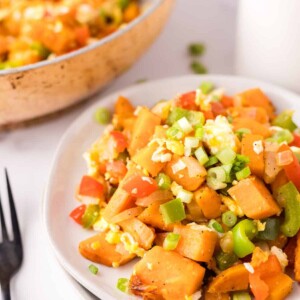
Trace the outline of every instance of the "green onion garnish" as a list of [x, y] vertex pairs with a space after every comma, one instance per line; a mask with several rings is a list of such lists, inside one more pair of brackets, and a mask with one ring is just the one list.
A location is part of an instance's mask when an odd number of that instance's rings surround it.
[[92, 265], [88, 265], [90, 266], [88, 267], [90, 272], [95, 275], [98, 273], [98, 267], [94, 266], [96, 265], [90, 264]]
[[203, 94], [207, 95], [208, 94], [212, 91], [214, 87], [213, 83], [209, 82], [202, 82], [200, 86], [200, 88]]
[[249, 175], [250, 177], [251, 171], [249, 167], [246, 167], [240, 171], [236, 173], [236, 176], [237, 180], [241, 180], [247, 178]]
[[103, 108], [99, 108], [95, 111], [94, 116], [95, 121], [103, 125], [108, 124], [110, 122], [111, 116], [110, 112], [107, 108], [101, 107]]
[[169, 127], [166, 132], [166, 136], [171, 139], [178, 140], [182, 139], [184, 135], [184, 133], [180, 129], [173, 126], [171, 127]]
[[232, 300], [250, 300], [252, 299], [250, 295], [248, 294], [250, 293], [244, 292], [235, 292], [232, 297]]
[[236, 153], [231, 148], [227, 147], [225, 148], [224, 148], [217, 153], [216, 156], [221, 163], [225, 165], [228, 164], [232, 164], [234, 161], [236, 157]]
[[190, 55], [194, 56], [198, 56], [202, 55], [205, 51], [205, 47], [204, 44], [200, 43], [194, 43], [189, 46], [189, 51]]
[[165, 224], [169, 224], [177, 222], [182, 220], [186, 218], [184, 206], [181, 200], [177, 198], [175, 199], [174, 199], [161, 205], [160, 206], [160, 211], [161, 213]]
[[200, 163], [201, 165], [205, 165], [209, 160], [209, 158], [206, 152], [203, 147], [199, 147], [195, 152], [196, 153], [194, 153], [196, 157]]
[[193, 72], [197, 74], [206, 74], [207, 72], [207, 68], [201, 63], [197, 61], [193, 61], [190, 66]]
[[222, 214], [222, 220], [223, 224], [229, 227], [233, 227], [236, 224], [237, 220], [237, 216], [231, 211], [227, 211]]
[[166, 250], [171, 251], [169, 250], [174, 250], [177, 246], [180, 239], [180, 235], [175, 233], [168, 233], [163, 243], [163, 248]]
[[163, 173], [159, 173], [156, 178], [157, 183], [160, 189], [165, 190], [169, 189], [171, 185], [171, 180], [169, 176]]
[[214, 219], [211, 219], [208, 224], [208, 227], [213, 229], [217, 231], [219, 233], [224, 233], [224, 230], [221, 224]]
[[195, 137], [199, 138], [201, 140], [203, 139], [204, 133], [204, 127], [202, 125], [198, 125], [200, 126], [195, 127]]
[[128, 289], [129, 281], [127, 278], [119, 278], [117, 284], [117, 288], [121, 291], [125, 293], [128, 293]]
[[216, 156], [210, 156], [208, 161], [209, 162], [205, 163], [204, 167], [207, 168], [216, 164], [217, 162], [218, 164], [218, 160]]

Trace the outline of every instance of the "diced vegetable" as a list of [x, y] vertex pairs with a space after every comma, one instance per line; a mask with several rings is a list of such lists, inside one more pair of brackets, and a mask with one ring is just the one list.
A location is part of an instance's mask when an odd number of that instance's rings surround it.
[[103, 193], [104, 189], [102, 184], [92, 177], [90, 176], [85, 175], [84, 177], [83, 175], [79, 188], [79, 192], [78, 190], [79, 195], [97, 198], [101, 198], [103, 195]]
[[207, 186], [203, 186], [194, 193], [194, 199], [201, 209], [204, 216], [209, 219], [216, 218], [220, 216], [221, 214], [221, 198], [219, 194], [215, 191]]
[[279, 131], [276, 131], [272, 136], [267, 139], [267, 141], [275, 142], [279, 144], [283, 143], [284, 142], [288, 143], [288, 144], [292, 142], [293, 141], [293, 137], [292, 133], [288, 130], [287, 129], [283, 129]]
[[128, 293], [129, 281], [127, 278], [119, 278], [117, 282], [117, 286], [116, 284], [117, 290], [118, 288], [121, 292], [125, 293]]
[[209, 160], [209, 158], [206, 152], [203, 147], [199, 147], [195, 152], [196, 153], [194, 153], [196, 157], [201, 165], [205, 165]]
[[245, 292], [235, 292], [237, 293], [233, 293], [232, 300], [251, 300], [251, 297], [249, 293]]
[[232, 211], [228, 211], [222, 214], [222, 221], [225, 225], [229, 227], [233, 227], [236, 223], [237, 221], [237, 217]]
[[185, 214], [184, 206], [181, 200], [177, 198], [165, 203], [160, 205], [160, 211], [162, 215], [164, 221], [166, 225], [173, 223], [181, 221], [181, 220], [185, 219], [186, 215]]
[[156, 178], [157, 183], [160, 189], [164, 190], [168, 190], [169, 189], [171, 185], [171, 181], [170, 177], [163, 173], [159, 173]]
[[237, 203], [240, 206], [247, 217], [255, 219], [263, 219], [271, 216], [276, 215], [280, 212], [280, 208], [265, 185], [256, 176], [251, 176], [238, 182], [235, 186], [231, 187], [228, 191], [230, 195]]
[[76, 222], [80, 225], [82, 225], [82, 217], [84, 214], [86, 210], [86, 205], [84, 204], [82, 205], [81, 205], [77, 207], [70, 213], [70, 217]]
[[189, 53], [194, 56], [198, 56], [202, 55], [205, 51], [205, 45], [202, 43], [193, 43], [189, 45]]
[[277, 218], [269, 218], [267, 219], [262, 221], [265, 227], [266, 228], [262, 231], [258, 231], [257, 237], [258, 239], [267, 240], [272, 240], [272, 241], [276, 240], [279, 234], [280, 222], [281, 221]]
[[202, 93], [206, 95], [210, 93], [213, 89], [214, 88], [214, 84], [211, 82], [202, 82], [200, 86], [200, 89]]
[[192, 259], [196, 261], [208, 262], [212, 257], [215, 248], [217, 243], [218, 237], [215, 232], [195, 227], [179, 225], [174, 225], [174, 233], [178, 234], [180, 235], [180, 239], [177, 246], [175, 250], [180, 254], [188, 258]]
[[251, 241], [255, 236], [257, 233], [257, 229], [253, 221], [246, 219], [241, 221], [232, 229], [233, 234], [234, 248], [234, 252], [238, 257], [242, 258], [252, 253], [255, 248], [255, 246]]
[[166, 250], [172, 250], [176, 249], [177, 246], [180, 239], [180, 235], [175, 233], [168, 233], [165, 238], [163, 244], [163, 248]]
[[239, 171], [235, 174], [237, 179], [237, 180], [241, 180], [246, 178], [250, 176], [251, 172], [250, 168], [249, 167], [245, 167], [245, 168]]
[[222, 271], [229, 268], [230, 267], [239, 260], [235, 253], [228, 253], [221, 251], [216, 255], [216, 260], [218, 268]]
[[210, 293], [206, 291], [205, 292], [204, 299], [207, 300], [231, 300], [231, 298], [229, 294], [230, 293]]
[[296, 235], [300, 228], [300, 195], [295, 186], [292, 182], [289, 182], [278, 189], [278, 201], [284, 204], [285, 214], [285, 219], [283, 223], [280, 228], [283, 233], [288, 237], [292, 237]]
[[90, 272], [95, 275], [98, 273], [98, 267], [94, 266], [96, 265], [90, 264], [92, 265], [88, 265], [90, 266], [88, 267]]
[[224, 233], [224, 230], [221, 224], [214, 219], [211, 219], [208, 224], [208, 227], [218, 232], [219, 233]]
[[260, 123], [250, 118], [240, 118], [240, 117], [234, 119], [232, 124], [234, 128], [234, 131], [236, 131], [243, 128], [248, 128], [251, 132], [253, 134], [260, 135], [264, 137], [265, 138], [269, 137], [271, 134], [270, 129], [269, 131], [269, 126]]
[[113, 266], [113, 263], [118, 263], [116, 264], [122, 265], [133, 259], [135, 255], [129, 253], [124, 249], [122, 254], [117, 251], [117, 245], [108, 243], [105, 238], [107, 233], [103, 232], [94, 236], [83, 241], [79, 245], [79, 250], [81, 254], [86, 258], [94, 262], [103, 264], [107, 266]]
[[231, 148], [227, 147], [225, 148], [224, 148], [217, 153], [216, 156], [221, 163], [224, 164], [224, 165], [233, 163], [236, 157], [236, 154]]
[[104, 125], [109, 123], [111, 118], [111, 116], [110, 112], [107, 108], [101, 107], [96, 110], [94, 114], [94, 119], [100, 124]]
[[242, 263], [237, 265], [233, 266], [223, 271], [213, 279], [208, 288], [208, 292], [213, 293], [226, 293], [232, 291], [240, 291], [245, 290], [248, 288], [249, 282], [249, 273]]
[[128, 219], [133, 218], [139, 215], [143, 212], [143, 208], [141, 207], [134, 207], [123, 211], [120, 213], [116, 215], [111, 219], [111, 223], [115, 223], [113, 224], [119, 223]]
[[190, 110], [196, 110], [197, 108], [197, 106], [195, 102], [196, 94], [196, 92], [194, 91], [192, 91], [181, 95], [180, 96], [176, 103], [176, 105], [182, 108]]
[[297, 237], [297, 242], [295, 252], [295, 262], [294, 266], [295, 280], [299, 282], [300, 282], [300, 232], [298, 232]]
[[283, 273], [279, 273], [274, 276], [270, 276], [264, 279], [269, 289], [270, 293], [269, 295], [268, 300], [284, 300], [290, 294], [292, 290], [293, 280], [287, 275]]
[[123, 152], [128, 146], [128, 142], [126, 136], [122, 133], [119, 131], [111, 131], [110, 134], [113, 138], [115, 142], [116, 146], [116, 151], [119, 153]]
[[115, 113], [113, 117], [112, 123], [116, 128], [120, 129], [124, 128], [129, 119], [133, 119], [134, 108], [128, 99], [122, 96], [119, 96], [115, 104]]
[[281, 127], [287, 129], [292, 132], [297, 128], [297, 126], [293, 121], [292, 119], [293, 115], [294, 112], [290, 110], [285, 110], [280, 114], [272, 121], [272, 125], [275, 126]]
[[207, 69], [203, 64], [198, 61], [193, 61], [190, 66], [193, 72], [197, 74], [205, 74], [207, 73]]
[[82, 216], [81, 223], [82, 221], [82, 226], [85, 228], [90, 228], [97, 220], [99, 216], [100, 208], [99, 210], [99, 205], [88, 205], [83, 215]]
[[208, 161], [206, 162], [204, 166], [207, 168], [216, 164], [217, 162], [218, 164], [218, 160], [216, 156], [210, 156]]
[[168, 299], [184, 299], [186, 295], [191, 295], [196, 292], [202, 284], [202, 280], [204, 275], [205, 269], [195, 262], [186, 258], [184, 258], [179, 254], [173, 251], [168, 251], [159, 246], [155, 246], [145, 254], [143, 258], [134, 266], [134, 272], [130, 279], [129, 288], [133, 294], [145, 297]]

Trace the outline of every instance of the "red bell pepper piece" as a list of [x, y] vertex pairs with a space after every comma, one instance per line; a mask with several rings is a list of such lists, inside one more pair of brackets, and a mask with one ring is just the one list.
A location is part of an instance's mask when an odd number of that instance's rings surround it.
[[300, 147], [300, 134], [296, 133], [293, 133], [294, 139], [289, 145], [292, 146]]
[[192, 91], [181, 95], [177, 101], [175, 105], [185, 109], [190, 110], [198, 110], [198, 108], [195, 102], [196, 96], [196, 92], [194, 91]]
[[84, 214], [86, 210], [86, 205], [84, 204], [82, 205], [81, 205], [75, 208], [69, 215], [74, 221], [80, 225], [82, 225], [82, 217]]
[[211, 110], [214, 116], [215, 117], [219, 115], [226, 115], [226, 110], [222, 103], [220, 102], [212, 102], [211, 105]]
[[86, 176], [83, 176], [79, 187], [79, 191], [78, 194], [82, 196], [87, 196], [95, 198], [99, 198], [103, 196], [103, 194], [104, 188], [102, 184], [97, 181], [97, 180], [90, 176], [84, 175]]
[[121, 132], [119, 131], [111, 131], [110, 133], [111, 135], [114, 139], [116, 144], [116, 148], [117, 152], [121, 153], [122, 152], [128, 147], [128, 144], [126, 136]]
[[153, 178], [145, 176], [138, 175], [134, 175], [130, 177], [129, 177], [123, 185], [122, 188], [127, 192], [133, 196], [138, 198], [145, 197], [151, 194], [158, 189], [158, 187], [157, 183]]
[[220, 102], [221, 102], [224, 107], [226, 108], [233, 107], [233, 98], [225, 95], [223, 95]]
[[108, 162], [106, 165], [106, 170], [112, 177], [120, 180], [121, 179], [126, 175], [127, 171], [126, 164], [125, 166], [124, 162], [119, 160], [119, 161]]

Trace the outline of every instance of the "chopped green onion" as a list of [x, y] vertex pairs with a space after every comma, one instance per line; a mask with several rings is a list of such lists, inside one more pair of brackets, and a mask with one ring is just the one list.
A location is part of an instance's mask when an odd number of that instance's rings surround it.
[[266, 141], [275, 142], [279, 144], [283, 143], [284, 142], [288, 143], [288, 144], [292, 142], [294, 139], [293, 135], [290, 131], [286, 129], [283, 129], [274, 133], [271, 137], [266, 139]]
[[184, 206], [181, 200], [177, 198], [170, 201], [160, 205], [160, 211], [161, 213], [165, 224], [169, 224], [180, 221], [186, 218]]
[[204, 44], [200, 43], [194, 43], [189, 46], [189, 51], [190, 55], [194, 56], [198, 56], [202, 55], [205, 51], [205, 47]]
[[265, 223], [265, 229], [262, 231], [258, 231], [257, 238], [260, 239], [265, 240], [269, 240], [273, 241], [276, 240], [279, 234], [280, 228], [280, 222], [279, 218], [269, 218], [265, 220], [262, 220], [262, 223]]
[[196, 127], [201, 126], [205, 123], [205, 120], [203, 112], [197, 111], [195, 111], [189, 110], [189, 112], [187, 116], [187, 118], [191, 125]]
[[233, 292], [232, 300], [250, 300], [252, 299], [250, 295], [248, 294], [250, 293], [244, 292], [235, 292], [234, 294]]
[[195, 137], [199, 138], [201, 140], [203, 139], [204, 133], [204, 128], [203, 126], [199, 126], [195, 128]]
[[209, 160], [209, 158], [206, 152], [203, 147], [199, 147], [195, 152], [196, 153], [194, 153], [196, 157], [200, 163], [201, 165], [205, 165]]
[[210, 156], [208, 161], [209, 162], [205, 163], [204, 167], [207, 168], [216, 164], [217, 162], [218, 164], [218, 160], [216, 156]]
[[236, 262], [238, 261], [238, 257], [233, 253], [226, 253], [222, 251], [220, 251], [216, 256], [217, 267], [222, 271], [230, 267]]
[[250, 177], [251, 171], [249, 167], [246, 167], [240, 171], [237, 172], [236, 175], [237, 180], [241, 180], [247, 178], [249, 175]]
[[217, 153], [216, 156], [221, 163], [225, 165], [228, 164], [232, 164], [234, 161], [236, 157], [236, 153], [231, 148], [227, 147], [225, 148], [224, 148]]
[[233, 164], [232, 170], [233, 172], [237, 172], [245, 168], [247, 164], [248, 164], [250, 160], [249, 157], [248, 157], [244, 155], [237, 154], [236, 157], [236, 158]]
[[288, 130], [291, 132], [293, 132], [297, 127], [297, 126], [293, 121], [292, 119], [293, 115], [294, 112], [291, 110], [285, 110], [280, 114], [272, 121], [272, 125], [275, 126], [277, 126]]
[[99, 108], [95, 111], [94, 116], [95, 121], [103, 125], [108, 124], [110, 122], [111, 116], [110, 112], [107, 108], [101, 107], [103, 108]]
[[200, 88], [203, 94], [207, 95], [208, 94], [212, 91], [214, 87], [213, 83], [209, 82], [202, 82], [200, 86]]
[[160, 189], [165, 190], [169, 189], [171, 185], [171, 180], [169, 176], [164, 173], [159, 173], [156, 178], [157, 183]]
[[186, 137], [184, 141], [184, 145], [189, 148], [197, 148], [199, 145], [199, 139], [195, 137]]
[[126, 293], [128, 293], [128, 289], [129, 281], [127, 278], [119, 278], [117, 284], [117, 289], [118, 289], [123, 292]]
[[193, 127], [192, 126], [189, 122], [186, 117], [183, 117], [177, 121], [176, 124], [180, 129], [181, 130], [186, 134], [187, 134], [193, 131]]
[[232, 211], [228, 211], [222, 214], [222, 220], [223, 224], [229, 227], [233, 227], [236, 223], [237, 221], [237, 217]]
[[207, 68], [201, 63], [197, 61], [193, 61], [190, 66], [193, 72], [197, 74], [206, 74], [207, 72]]
[[226, 174], [226, 177], [225, 182], [227, 183], [231, 183], [233, 180], [233, 175], [232, 177], [231, 172], [233, 165], [234, 164], [229, 164], [227, 165], [222, 165], [222, 167], [224, 170]]
[[49, 58], [48, 57], [51, 53], [52, 52], [41, 43], [39, 42], [33, 42], [30, 46], [31, 49], [37, 52], [38, 55], [43, 59]]
[[168, 251], [176, 249], [177, 246], [180, 239], [180, 235], [175, 233], [168, 233], [163, 243], [163, 248]]
[[189, 114], [189, 111], [185, 109], [183, 109], [179, 107], [173, 107], [171, 111], [170, 111], [168, 116], [166, 122], [169, 126], [172, 126], [175, 122], [184, 117], [186, 117], [187, 118]]
[[241, 141], [242, 137], [243, 139], [244, 134], [250, 134], [251, 132], [252, 131], [247, 128], [241, 128], [237, 130], [236, 129], [235, 133]]
[[219, 181], [212, 177], [207, 177], [206, 182], [208, 186], [214, 190], [219, 190], [223, 189], [227, 187], [227, 184], [224, 182]]
[[177, 199], [178, 197], [182, 202], [186, 203], [190, 203], [191, 202], [193, 197], [193, 193], [184, 189], [181, 189], [177, 195]]
[[126, 9], [129, 4], [129, 0], [118, 0], [118, 4], [122, 10]]
[[225, 182], [226, 180], [226, 175], [225, 171], [223, 167], [219, 166], [220, 167], [214, 167], [209, 169], [207, 173], [207, 177], [210, 177], [220, 182]]
[[217, 231], [219, 233], [224, 233], [224, 230], [221, 224], [214, 219], [211, 219], [208, 224], [208, 227], [213, 229]]
[[168, 128], [166, 132], [167, 139], [168, 138], [177, 140], [181, 140], [183, 138], [184, 134], [181, 130], [173, 126], [169, 128]]
[[90, 228], [97, 220], [98, 219], [100, 210], [99, 205], [95, 205], [91, 204], [93, 205], [88, 205], [82, 217], [82, 224], [84, 228]]
[[94, 266], [96, 265], [90, 264], [92, 265], [88, 265], [90, 266], [88, 267], [90, 272], [94, 274], [95, 276], [98, 272], [98, 267]]

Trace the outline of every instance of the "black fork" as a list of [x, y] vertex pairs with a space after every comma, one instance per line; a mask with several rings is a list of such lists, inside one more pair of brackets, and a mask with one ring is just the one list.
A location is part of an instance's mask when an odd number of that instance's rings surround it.
[[5, 168], [5, 173], [7, 188], [11, 219], [13, 235], [13, 239], [10, 239], [7, 231], [4, 216], [0, 195], [0, 218], [2, 237], [2, 242], [1, 239], [1, 234], [0, 237], [0, 280], [2, 296], [3, 300], [10, 300], [10, 280], [15, 273], [17, 272], [21, 265], [23, 257], [23, 253], [21, 237], [17, 216], [15, 207], [11, 188], [8, 176], [7, 170]]

